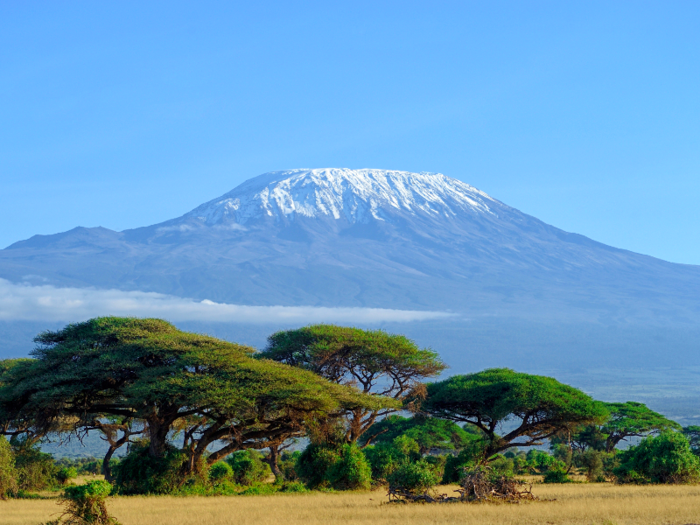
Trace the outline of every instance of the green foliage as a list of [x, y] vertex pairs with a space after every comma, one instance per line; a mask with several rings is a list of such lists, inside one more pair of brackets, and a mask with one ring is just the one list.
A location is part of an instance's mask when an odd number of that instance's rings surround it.
[[42, 490], [54, 487], [57, 483], [56, 475], [58, 471], [53, 458], [50, 454], [44, 453], [39, 450], [38, 445], [33, 445], [26, 442], [19, 442], [14, 446], [15, 466], [17, 474], [19, 489], [24, 490]]
[[693, 454], [687, 438], [681, 433], [666, 431], [655, 437], [649, 437], [643, 440], [639, 445], [632, 447], [617, 454], [620, 463], [618, 467], [614, 469], [614, 473], [619, 483], [688, 483], [700, 481], [700, 458]]
[[[485, 434], [487, 443], [484, 453], [485, 458], [514, 446], [531, 446], [551, 437], [557, 433], [583, 424], [601, 421], [608, 415], [604, 406], [579, 390], [559, 382], [552, 378], [521, 373], [506, 369], [490, 369], [474, 374], [454, 376], [444, 381], [428, 384], [428, 398], [423, 404], [424, 410], [436, 417], [472, 424]], [[495, 433], [496, 426], [506, 420], [514, 420], [518, 422], [514, 429], [502, 436]]]
[[575, 462], [576, 466], [582, 469], [586, 477], [589, 482], [601, 482], [606, 480], [604, 467], [605, 465], [604, 461], [609, 453], [597, 450], [591, 448], [575, 456]]
[[421, 494], [438, 484], [441, 478], [434, 465], [423, 459], [413, 462], [408, 462], [401, 465], [388, 476], [389, 485], [393, 488], [413, 494]]
[[183, 472], [187, 457], [183, 452], [168, 445], [165, 455], [161, 457], [154, 457], [149, 454], [148, 442], [134, 446], [129, 454], [123, 458], [115, 468], [115, 485], [119, 493], [128, 495], [135, 494], [166, 494], [173, 493], [187, 481], [187, 477]]
[[370, 465], [372, 472], [372, 480], [379, 482], [383, 482], [387, 480], [389, 475], [401, 466], [406, 463], [420, 459], [419, 445], [415, 440], [405, 435], [397, 435], [391, 442], [381, 441], [376, 445], [365, 448], [364, 453]]
[[567, 467], [565, 463], [555, 458], [555, 462], [548, 467], [543, 479], [544, 483], [567, 483], [571, 481], [568, 476]]
[[326, 474], [326, 478], [330, 486], [336, 490], [369, 490], [372, 478], [370, 466], [365, 456], [356, 444], [352, 443], [341, 446], [339, 460], [332, 465]]
[[209, 480], [215, 483], [231, 479], [234, 475], [232, 467], [228, 463], [224, 462], [217, 462], [209, 467]]
[[272, 474], [269, 465], [262, 461], [262, 455], [258, 452], [254, 450], [244, 450], [235, 452], [226, 458], [226, 463], [231, 467], [234, 481], [240, 485], [249, 486], [264, 481]]
[[685, 435], [689, 442], [691, 449], [696, 455], [700, 455], [700, 426], [689, 426], [682, 429], [684, 435]]
[[532, 449], [527, 454], [526, 458], [528, 467], [532, 473], [540, 474], [544, 474], [557, 464], [557, 459], [553, 456], [542, 450]]
[[[293, 435], [301, 433], [310, 420], [331, 416], [341, 410], [386, 406], [381, 397], [361, 395], [357, 390], [332, 383], [314, 374], [268, 360], [253, 358], [254, 349], [202, 335], [184, 332], [163, 320], [107, 317], [70, 325], [59, 331], [42, 333], [36, 339], [38, 346], [33, 354], [36, 359], [3, 372], [0, 390], [0, 412], [3, 418], [19, 423], [26, 420], [43, 432], [62, 421], [72, 423], [66, 431], [89, 427], [91, 422], [112, 416], [144, 420], [149, 430], [149, 456], [162, 459], [167, 453], [168, 437], [189, 418], [198, 417], [200, 427], [195, 439], [194, 456], [185, 469], [197, 468], [205, 454], [213, 464], [236, 447], [258, 441], [268, 431], [277, 435], [283, 431]], [[237, 444], [228, 442], [235, 426]]]
[[505, 476], [509, 478], [513, 477], [514, 473], [514, 462], [512, 458], [508, 458], [503, 455], [499, 454], [491, 458], [488, 464], [492, 472], [499, 476]]
[[451, 421], [418, 415], [411, 418], [407, 418], [396, 415], [390, 415], [372, 426], [371, 430], [360, 439], [360, 443], [364, 444], [369, 440], [375, 444], [386, 442], [391, 442], [397, 437], [402, 435], [411, 438], [418, 444], [421, 454], [425, 454], [432, 449], [447, 450], [457, 450], [465, 447], [473, 437], [466, 431]]
[[282, 477], [285, 482], [293, 482], [299, 478], [296, 471], [296, 464], [301, 453], [300, 451], [294, 451], [293, 453], [285, 452], [282, 453], [278, 466], [282, 474]]
[[349, 422], [346, 439], [354, 443], [372, 426], [379, 415], [402, 408], [409, 397], [420, 397], [422, 390], [421, 380], [438, 374], [446, 367], [437, 354], [429, 349], [421, 349], [412, 341], [403, 336], [390, 334], [380, 330], [367, 330], [323, 324], [275, 333], [268, 338], [268, 347], [260, 356], [311, 371], [335, 383], [358, 386], [364, 393], [393, 398], [394, 401], [385, 400], [383, 406], [344, 412]]
[[610, 413], [610, 417], [600, 428], [600, 432], [605, 438], [605, 448], [606, 452], [612, 452], [619, 443], [629, 437], [641, 437], [670, 430], [681, 430], [680, 425], [653, 411], [641, 403], [628, 401], [624, 403], [604, 403]]
[[0, 499], [5, 499], [16, 495], [18, 490], [17, 473], [15, 466], [15, 457], [11, 447], [5, 437], [0, 435]]
[[332, 488], [336, 490], [350, 490], [369, 489], [372, 476], [371, 467], [362, 451], [354, 444], [348, 444], [337, 446], [324, 443], [311, 443], [300, 455], [297, 464], [297, 473], [300, 479], [306, 483], [310, 488]]
[[106, 507], [106, 498], [110, 495], [112, 488], [108, 482], [101, 480], [82, 485], [75, 485], [67, 487], [64, 491], [62, 501], [67, 507], [61, 518], [53, 523], [63, 523], [67, 525], [89, 524], [102, 525], [118, 525], [117, 520], [109, 516]]
[[[75, 468], [77, 475], [93, 474], [92, 475], [100, 474], [102, 465], [102, 461], [95, 459], [97, 458], [91, 457], [71, 458], [63, 457], [55, 461], [56, 465], [59, 469], [64, 468]], [[112, 459], [114, 465], [116, 465], [117, 461]]]
[[72, 467], [61, 467], [56, 474], [56, 478], [58, 482], [64, 485], [70, 480], [76, 478], [78, 474], [76, 468]]

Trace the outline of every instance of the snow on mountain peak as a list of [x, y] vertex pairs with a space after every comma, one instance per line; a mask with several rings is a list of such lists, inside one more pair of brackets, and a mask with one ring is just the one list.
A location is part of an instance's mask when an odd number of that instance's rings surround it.
[[325, 169], [300, 169], [267, 173], [246, 181], [227, 194], [202, 205], [186, 214], [185, 218], [195, 218], [208, 224], [233, 223], [242, 225], [265, 216], [279, 219], [283, 216], [293, 221], [295, 216], [345, 218], [351, 223], [364, 223], [373, 218], [377, 220], [387, 220], [388, 214], [399, 212], [449, 218], [460, 212], [492, 213], [490, 206], [496, 202], [488, 195], [467, 184], [439, 173], [415, 173], [389, 170], [329, 168]]

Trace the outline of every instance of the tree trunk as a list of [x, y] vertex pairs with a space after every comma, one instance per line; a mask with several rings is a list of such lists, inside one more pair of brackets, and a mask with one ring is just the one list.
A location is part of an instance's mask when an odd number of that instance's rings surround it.
[[270, 452], [266, 460], [269, 465], [274, 476], [275, 476], [276, 482], [280, 482], [283, 481], [283, 474], [279, 467], [279, 445], [272, 445], [268, 448]]
[[149, 454], [150, 456], [159, 458], [165, 455], [167, 447], [167, 436], [171, 425], [164, 424], [166, 423], [159, 418], [149, 418], [148, 421], [150, 444], [149, 445]]
[[115, 446], [111, 445], [103, 459], [102, 466], [102, 472], [105, 478], [105, 480], [111, 483], [115, 480], [114, 479], [111, 472], [110, 461], [114, 453], [120, 445]]

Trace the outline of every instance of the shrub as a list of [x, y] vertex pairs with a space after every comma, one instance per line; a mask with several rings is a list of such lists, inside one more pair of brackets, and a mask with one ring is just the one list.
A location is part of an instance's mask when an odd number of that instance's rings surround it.
[[300, 451], [294, 451], [293, 453], [285, 452], [282, 453], [278, 466], [282, 474], [283, 481], [296, 481], [298, 477], [296, 470], [296, 464], [301, 453]]
[[476, 463], [476, 458], [468, 451], [463, 450], [457, 455], [451, 455], [447, 456], [442, 480], [443, 484], [455, 483], [459, 481], [462, 472], [466, 469], [474, 467]]
[[227, 480], [233, 477], [233, 470], [231, 466], [225, 462], [221, 461], [213, 464], [209, 469], [209, 480], [215, 483]]
[[443, 479], [447, 456], [445, 455], [429, 455], [422, 458], [426, 463], [430, 465], [439, 480]]
[[77, 477], [77, 472], [76, 468], [72, 467], [61, 467], [56, 474], [56, 479], [64, 486], [68, 481]]
[[18, 490], [17, 473], [15, 466], [15, 459], [13, 451], [4, 436], [0, 436], [0, 499], [4, 499], [16, 495]]
[[174, 492], [187, 481], [182, 473], [187, 457], [183, 452], [170, 446], [162, 458], [156, 458], [149, 455], [147, 443], [142, 443], [133, 447], [130, 453], [121, 460], [115, 467], [115, 484], [119, 493], [124, 494], [166, 494]]
[[104, 525], [118, 525], [117, 520], [109, 516], [106, 507], [106, 498], [110, 494], [112, 487], [107, 481], [99, 480], [84, 485], [72, 486], [66, 488], [61, 501], [66, 505], [66, 510], [59, 520], [54, 521], [55, 524], [59, 524], [63, 521], [67, 525], [87, 524]]
[[700, 459], [693, 454], [688, 440], [682, 433], [670, 432], [664, 432], [657, 436], [645, 438], [639, 445], [618, 453], [620, 465], [613, 469], [619, 483], [686, 483], [700, 481]]
[[575, 456], [575, 464], [582, 469], [586, 477], [589, 482], [598, 482], [605, 481], [604, 460], [613, 454], [591, 449], [589, 449], [584, 452]]
[[441, 481], [435, 470], [433, 465], [424, 460], [420, 460], [415, 462], [409, 462], [402, 465], [388, 476], [388, 480], [391, 488], [395, 489], [415, 495], [424, 493]]
[[56, 475], [58, 470], [51, 455], [40, 451], [37, 445], [31, 445], [21, 442], [14, 447], [15, 465], [19, 489], [24, 490], [43, 490], [57, 485]]
[[231, 467], [234, 481], [240, 485], [249, 486], [264, 481], [272, 474], [269, 465], [262, 461], [262, 455], [258, 452], [254, 450], [244, 450], [238, 451], [230, 455], [226, 458], [226, 462]]
[[367, 447], [364, 451], [366, 457], [371, 467], [373, 479], [380, 482], [387, 480], [388, 476], [403, 464], [409, 461], [420, 459], [419, 448], [418, 443], [413, 439], [404, 435], [400, 435], [390, 442], [383, 442], [371, 447]]
[[330, 444], [311, 443], [301, 454], [297, 462], [297, 473], [300, 479], [306, 483], [310, 488], [330, 488], [341, 490], [368, 489], [370, 485], [372, 472], [366, 457], [356, 444], [347, 444], [339, 446]]
[[556, 462], [552, 464], [548, 467], [543, 479], [544, 483], [567, 483], [571, 481], [568, 476], [567, 471], [567, 467], [565, 463], [557, 459]]
[[366, 490], [370, 488], [372, 477], [371, 468], [365, 456], [356, 444], [344, 444], [340, 450], [339, 459], [328, 470], [326, 474], [326, 478], [331, 487], [337, 490]]
[[296, 464], [296, 471], [300, 479], [311, 488], [316, 488], [328, 486], [328, 482], [326, 478], [326, 473], [339, 459], [340, 455], [337, 447], [327, 444], [311, 442], [300, 455]]
[[527, 454], [527, 463], [529, 470], [533, 473], [545, 474], [550, 468], [556, 464], [558, 460], [551, 455], [543, 451], [535, 449], [531, 449]]

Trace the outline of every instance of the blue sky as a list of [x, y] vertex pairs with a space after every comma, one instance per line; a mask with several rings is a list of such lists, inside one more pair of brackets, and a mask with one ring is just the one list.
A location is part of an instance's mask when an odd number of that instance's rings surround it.
[[32, 235], [64, 231], [78, 225], [125, 229], [170, 219], [262, 172], [299, 167], [362, 167], [442, 172], [471, 184], [514, 207], [554, 225], [612, 245], [678, 262], [700, 264], [700, 63], [700, 2], [589, 1], [413, 2], [22, 2], [0, 0], [0, 241], [2, 247]]

